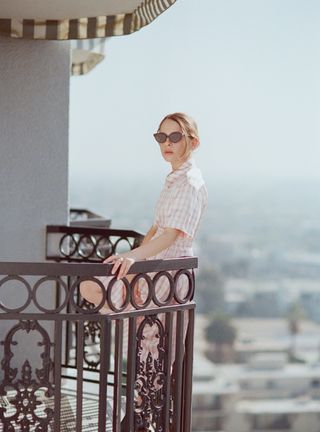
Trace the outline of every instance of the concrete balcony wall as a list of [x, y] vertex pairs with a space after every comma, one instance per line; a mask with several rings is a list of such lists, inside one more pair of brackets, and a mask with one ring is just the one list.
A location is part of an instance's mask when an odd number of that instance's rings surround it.
[[43, 261], [45, 256], [45, 227], [49, 224], [65, 224], [68, 220], [68, 127], [69, 105], [70, 53], [69, 42], [18, 40], [1, 37], [0, 42], [0, 146], [1, 150], [0, 191], [1, 210], [0, 215], [0, 261]]
[[[46, 224], [68, 224], [68, 129], [69, 107], [70, 53], [70, 42], [22, 40], [0, 37], [0, 147], [1, 151], [0, 188], [0, 201], [1, 205], [0, 220], [0, 261], [45, 261], [45, 240]], [[0, 301], [12, 308], [22, 305], [26, 298], [26, 290], [15, 281], [1, 288]], [[30, 341], [22, 331], [21, 338], [15, 358], [19, 357], [23, 360], [24, 353], [30, 346]], [[0, 321], [0, 334], [5, 335], [9, 326]], [[46, 295], [43, 301], [44, 305], [51, 305], [54, 299]]]

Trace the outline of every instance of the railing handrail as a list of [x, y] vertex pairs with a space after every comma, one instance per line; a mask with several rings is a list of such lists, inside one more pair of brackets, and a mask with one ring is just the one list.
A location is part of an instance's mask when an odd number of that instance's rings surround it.
[[[111, 270], [114, 264], [92, 263], [68, 263], [34, 262], [0, 262], [0, 275], [23, 275], [72, 276], [106, 276], [111, 275]], [[130, 269], [128, 274], [155, 272], [170, 270], [184, 270], [197, 268], [198, 264], [198, 257], [185, 257], [183, 258], [156, 260], [147, 260], [135, 262]]]
[[100, 235], [98, 234], [111, 236], [130, 237], [144, 237], [144, 234], [138, 232], [133, 230], [121, 229], [116, 229], [100, 227], [69, 226], [63, 225], [46, 225], [47, 233], [54, 233], [77, 234]]
[[157, 306], [152, 308], [148, 307], [137, 310], [132, 309], [121, 312], [112, 313], [112, 311], [108, 314], [102, 314], [98, 312], [91, 314], [80, 312], [71, 312], [65, 313], [61, 312], [57, 313], [53, 311], [44, 313], [38, 312], [10, 312], [0, 313], [0, 321], [15, 319], [22, 320], [27, 320], [52, 321], [52, 322], [59, 321], [75, 321], [73, 320], [81, 321], [100, 322], [106, 320], [108, 321], [121, 320], [128, 318], [137, 318], [142, 315], [144, 316], [174, 312], [184, 311], [192, 309], [195, 309], [196, 305], [193, 300], [187, 303], [163, 306]]

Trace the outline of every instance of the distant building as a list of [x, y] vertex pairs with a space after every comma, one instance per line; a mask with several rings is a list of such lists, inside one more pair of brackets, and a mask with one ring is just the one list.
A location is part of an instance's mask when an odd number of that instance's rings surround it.
[[238, 385], [234, 382], [229, 380], [224, 377], [217, 374], [215, 365], [205, 358], [195, 354], [193, 381], [193, 400], [192, 423], [192, 432], [217, 431], [223, 430], [228, 418], [232, 414], [239, 391]]
[[226, 365], [217, 367], [222, 376], [228, 374], [229, 378], [235, 380], [239, 387], [241, 395], [241, 399], [272, 399], [295, 398], [307, 395], [315, 397], [320, 397], [320, 365], [312, 366], [304, 364], [290, 364], [286, 362], [286, 356], [282, 354], [261, 353], [252, 357], [250, 362], [246, 365]]
[[277, 280], [237, 278], [227, 278], [225, 282], [225, 311], [233, 316], [254, 317], [268, 318], [285, 316], [287, 310], [292, 303], [299, 302], [305, 311], [306, 318], [320, 322], [319, 308], [320, 306], [320, 284], [318, 279], [310, 279], [302, 278], [282, 278]]
[[251, 401], [243, 400], [237, 403], [233, 414], [229, 416], [226, 428], [227, 432], [256, 432], [260, 431], [267, 432], [282, 432], [286, 431], [295, 432], [319, 432], [320, 401], [306, 398], [296, 399], [270, 400], [257, 400]]
[[316, 421], [320, 417], [320, 365], [288, 364], [284, 354], [261, 354], [253, 357], [247, 365], [216, 365], [206, 360], [196, 356], [195, 363], [193, 393], [193, 431], [203, 431], [251, 432], [266, 431], [319, 432], [319, 422], [315, 430]]
[[281, 299], [282, 295], [277, 286], [268, 286], [270, 287], [259, 288], [254, 294], [251, 301], [251, 306], [252, 316], [262, 317], [269, 318], [277, 317], [281, 316], [285, 309], [283, 306]]
[[284, 254], [278, 264], [284, 274], [285, 272], [292, 277], [298, 277], [318, 278], [320, 275], [320, 253], [308, 253], [304, 250], [298, 251], [291, 251]]
[[225, 309], [227, 313], [236, 316], [246, 316], [268, 318], [280, 317], [284, 314], [287, 308], [287, 299], [286, 292], [280, 288], [278, 281], [270, 280], [240, 279], [242, 278], [230, 278], [226, 280], [225, 289]]
[[314, 289], [308, 289], [302, 290], [301, 294], [300, 295], [300, 302], [305, 312], [308, 317], [309, 318], [317, 322], [320, 322], [320, 316], [319, 312], [320, 308], [320, 282], [318, 287]]

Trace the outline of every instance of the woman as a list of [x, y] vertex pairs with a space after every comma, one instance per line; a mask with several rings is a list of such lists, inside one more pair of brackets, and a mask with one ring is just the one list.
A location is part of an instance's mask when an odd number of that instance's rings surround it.
[[[154, 223], [149, 230], [140, 246], [128, 252], [110, 256], [103, 263], [113, 263], [112, 276], [117, 272], [117, 280], [124, 278], [135, 261], [155, 259], [174, 258], [193, 255], [192, 242], [198, 228], [201, 217], [207, 205], [207, 191], [200, 171], [197, 167], [192, 156], [193, 151], [199, 146], [199, 138], [197, 126], [194, 120], [184, 113], [173, 113], [163, 118], [154, 137], [159, 144], [162, 157], [171, 164], [172, 170], [166, 178], [165, 184], [156, 206]], [[91, 281], [86, 281], [81, 283], [80, 291], [82, 296], [91, 303], [100, 304], [102, 297], [101, 288], [95, 283]], [[113, 289], [112, 301], [117, 306], [121, 305], [125, 290], [120, 280], [117, 290]], [[106, 287], [113, 276], [97, 277]], [[99, 311], [103, 313], [110, 313], [110, 309], [107, 304]], [[159, 290], [166, 290], [165, 284], [159, 284]], [[129, 275], [128, 280], [132, 280], [134, 275]], [[157, 292], [157, 296], [161, 299], [161, 292]]]
[[[172, 170], [166, 178], [165, 184], [156, 206], [154, 223], [149, 230], [140, 246], [128, 252], [108, 257], [103, 263], [113, 263], [112, 276], [97, 277], [106, 288], [117, 272], [117, 281], [113, 287], [111, 298], [115, 307], [121, 308], [125, 297], [126, 289], [121, 279], [125, 277], [130, 282], [135, 275], [126, 275], [134, 262], [146, 259], [153, 259], [176, 258], [193, 255], [192, 242], [198, 228], [201, 217], [207, 205], [207, 191], [200, 171], [196, 166], [192, 153], [199, 145], [199, 138], [196, 122], [184, 113], [175, 113], [166, 116], [161, 122], [154, 137], [159, 144], [161, 153], [164, 160], [170, 163]], [[136, 377], [135, 403], [138, 413], [135, 417], [135, 422], [141, 425], [144, 420], [139, 413], [139, 409], [144, 406], [142, 394], [149, 390], [145, 388], [145, 375], [149, 365], [156, 363], [159, 356], [159, 341], [157, 325], [146, 324], [143, 316], [137, 320], [138, 328], [141, 324], [143, 336], [140, 340], [139, 356], [140, 372]], [[80, 289], [82, 296], [95, 305], [101, 304], [102, 296], [101, 288], [95, 283], [91, 281], [86, 281], [81, 283]], [[156, 287], [156, 296], [161, 302], [166, 298], [169, 286], [168, 278], [158, 280]], [[142, 303], [148, 292], [148, 285], [140, 278], [137, 291], [135, 285], [133, 296], [139, 298]], [[179, 280], [176, 287], [179, 297], [183, 298], [188, 287], [183, 281]], [[163, 385], [162, 379], [158, 379], [155, 371], [154, 389], [161, 394]], [[99, 312], [109, 314], [113, 312], [107, 303]], [[121, 422], [121, 430], [127, 430], [126, 417]], [[172, 352], [175, 352], [175, 337], [172, 337]], [[164, 316], [158, 316], [159, 322], [163, 324]], [[187, 323], [186, 317], [184, 328], [184, 338], [186, 333]], [[175, 327], [175, 317], [174, 315], [173, 330]], [[156, 307], [150, 303], [148, 307]], [[127, 337], [127, 330], [123, 335]]]

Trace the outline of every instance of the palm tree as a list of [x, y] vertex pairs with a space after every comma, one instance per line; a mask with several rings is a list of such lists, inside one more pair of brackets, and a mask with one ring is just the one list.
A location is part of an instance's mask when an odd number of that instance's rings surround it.
[[292, 303], [289, 307], [287, 311], [286, 317], [288, 322], [288, 326], [291, 337], [291, 342], [290, 355], [291, 359], [295, 359], [296, 343], [296, 337], [300, 330], [300, 321], [304, 318], [305, 314], [304, 310], [300, 304], [298, 303]]
[[214, 345], [212, 360], [218, 363], [222, 363], [226, 361], [225, 351], [224, 347], [228, 350], [233, 349], [233, 345], [237, 335], [236, 329], [230, 322], [230, 316], [220, 314], [213, 317], [206, 329], [206, 339]]

